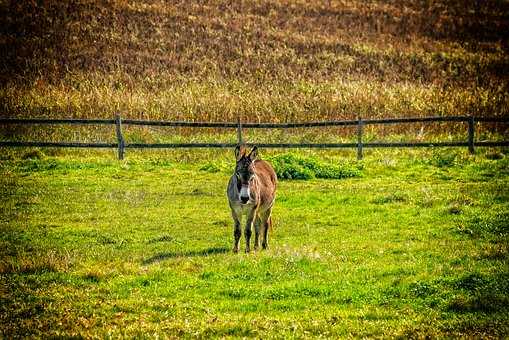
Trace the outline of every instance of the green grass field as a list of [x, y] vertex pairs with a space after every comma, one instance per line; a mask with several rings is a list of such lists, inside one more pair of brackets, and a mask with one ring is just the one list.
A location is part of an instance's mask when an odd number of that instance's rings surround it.
[[[135, 337], [205, 338], [216, 337], [296, 338], [319, 337], [401, 337], [450, 336], [501, 338], [509, 336], [509, 208], [509, 155], [506, 151], [480, 150], [472, 157], [465, 150], [368, 151], [362, 164], [352, 163], [354, 152], [299, 152], [298, 157], [312, 157], [322, 163], [355, 168], [358, 176], [339, 179], [280, 180], [269, 250], [246, 254], [232, 254], [233, 229], [224, 189], [234, 163], [230, 152], [205, 151], [201, 152], [129, 153], [125, 161], [117, 161], [113, 152], [54, 152], [50, 150], [3, 152], [0, 164], [0, 252], [0, 335], [6, 338], [32, 336]], [[272, 159], [279, 154], [262, 150], [262, 157]]]
[[[324, 337], [509, 337], [509, 202], [509, 153], [505, 150], [480, 150], [472, 157], [464, 150], [367, 150], [364, 162], [356, 163], [354, 151], [300, 151], [295, 154], [262, 150], [262, 155], [276, 164], [281, 175], [302, 179], [280, 181], [269, 250], [248, 254], [232, 254], [233, 228], [225, 194], [227, 180], [233, 168], [231, 152], [213, 150], [140, 152], [128, 150], [125, 161], [118, 161], [113, 151], [0, 150], [0, 338], [35, 337], [295, 338]], [[119, 112], [122, 117], [149, 120], [280, 122], [463, 115], [508, 117], [509, 113], [509, 1], [497, 0], [477, 1], [367, 0], [255, 0], [147, 1], [48, 0], [42, 1], [0, 1], [0, 118], [111, 118]], [[0, 125], [0, 141], [115, 142], [113, 126], [40, 126]], [[465, 141], [467, 129], [465, 123], [432, 123], [365, 127], [363, 141]], [[123, 126], [127, 143], [160, 142], [235, 142], [234, 130], [159, 129]], [[257, 131], [244, 129], [246, 142], [355, 142], [356, 128], [333, 128]], [[507, 124], [480, 123], [475, 126], [475, 141], [499, 140], [508, 135]]]

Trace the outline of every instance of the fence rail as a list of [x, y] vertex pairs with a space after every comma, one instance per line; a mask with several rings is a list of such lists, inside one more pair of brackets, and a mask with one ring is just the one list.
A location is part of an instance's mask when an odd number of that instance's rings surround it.
[[[243, 142], [242, 129], [280, 129], [341, 126], [357, 126], [357, 143], [256, 143], [259, 147], [272, 148], [357, 148], [357, 158], [362, 160], [364, 148], [440, 147], [467, 147], [471, 153], [475, 153], [475, 147], [486, 147], [509, 146], [509, 141], [475, 141], [475, 122], [486, 122], [509, 123], [509, 117], [484, 117], [462, 116], [392, 118], [382, 119], [367, 119], [305, 122], [299, 123], [243, 123], [239, 120], [235, 122], [199, 122], [177, 121], [151, 121], [127, 119], [123, 120], [119, 114], [113, 119], [18, 119], [0, 118], [0, 125], [59, 125], [63, 124], [76, 125], [115, 125], [117, 143], [50, 142], [31, 141], [27, 142], [9, 141], [0, 141], [0, 147], [56, 147], [79, 148], [118, 148], [118, 159], [124, 158], [125, 149], [166, 148], [231, 148]], [[463, 142], [362, 142], [364, 125], [377, 125], [415, 123], [428, 123], [431, 122], [464, 122], [468, 124], [468, 140]], [[213, 128], [235, 128], [237, 132], [237, 143], [126, 143], [122, 133], [122, 125], [173, 127]]]

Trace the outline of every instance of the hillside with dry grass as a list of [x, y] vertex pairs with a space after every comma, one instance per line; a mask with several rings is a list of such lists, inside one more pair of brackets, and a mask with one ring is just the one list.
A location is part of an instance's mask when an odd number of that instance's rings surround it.
[[63, 1], [26, 2], [7, 1], [1, 3], [0, 47], [3, 52], [0, 65], [0, 110], [3, 117], [110, 117], [116, 112], [131, 118], [209, 121], [235, 120], [239, 114], [244, 121], [306, 121], [310, 120], [442, 115], [509, 115], [509, 4], [505, 1], [387, 1], [224, 1], [134, 1]]

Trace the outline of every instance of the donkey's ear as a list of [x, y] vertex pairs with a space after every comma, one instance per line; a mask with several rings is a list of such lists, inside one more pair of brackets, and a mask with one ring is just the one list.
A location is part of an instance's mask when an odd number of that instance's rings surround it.
[[235, 149], [235, 156], [238, 161], [245, 153], [245, 147], [242, 145], [237, 145]]
[[248, 157], [253, 161], [254, 160], [258, 157], [258, 151], [257, 146], [254, 146], [250, 153]]

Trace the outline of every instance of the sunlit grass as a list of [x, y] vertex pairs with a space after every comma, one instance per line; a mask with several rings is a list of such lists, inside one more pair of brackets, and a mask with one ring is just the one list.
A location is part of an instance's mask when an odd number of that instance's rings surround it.
[[[331, 173], [337, 179], [318, 179], [316, 173], [304, 181], [280, 180], [269, 251], [232, 255], [232, 223], [224, 191], [233, 166], [230, 150], [127, 150], [125, 161], [116, 160], [116, 150], [4, 149], [0, 153], [0, 337], [149, 337], [192, 338], [429, 337], [508, 337], [508, 154], [506, 149], [478, 150], [470, 156], [465, 149], [403, 150], [365, 149], [365, 160], [357, 164], [355, 150], [301, 150], [288, 155], [286, 150], [261, 150], [266, 160], [291, 160], [278, 166], [292, 173], [306, 166]], [[23, 2], [2, 6], [4, 16], [0, 47], [4, 53], [0, 67], [0, 116], [5, 117], [95, 118], [121, 117], [150, 120], [285, 122], [415, 116], [508, 116], [508, 6], [505, 2], [439, 1], [277, 1], [273, 0], [176, 2], [134, 2], [114, 1], [61, 1]], [[0, 140], [116, 142], [114, 126], [1, 126]], [[364, 141], [466, 141], [465, 123], [436, 123], [364, 128]], [[126, 143], [236, 142], [235, 131], [123, 127]], [[355, 128], [243, 130], [246, 142], [355, 142]], [[508, 128], [497, 124], [477, 124], [476, 140], [504, 139]], [[346, 176], [340, 171], [346, 167], [354, 176]]]
[[236, 121], [239, 116], [244, 121], [261, 122], [279, 122], [342, 119], [393, 117], [463, 115], [507, 115], [508, 106], [506, 90], [481, 87], [452, 88], [404, 82], [392, 84], [369, 80], [315, 81], [311, 80], [293, 83], [273, 82], [262, 85], [245, 81], [220, 81], [212, 80], [179, 82], [156, 89], [145, 87], [142, 81], [136, 87], [115, 89], [115, 80], [105, 83], [100, 78], [88, 75], [86, 79], [76, 80], [86, 84], [78, 88], [47, 85], [43, 88], [19, 89], [15, 87], [5, 88], [0, 92], [5, 109], [14, 115], [43, 117], [92, 118], [112, 118], [117, 112], [126, 118], [158, 120], [219, 121]]
[[[362, 176], [337, 180], [280, 181], [269, 250], [248, 255], [231, 253], [232, 223], [224, 192], [233, 164], [231, 151], [182, 151], [132, 152], [125, 161], [116, 161], [113, 152], [79, 151], [52, 156], [45, 150], [4, 152], [1, 167], [1, 279], [3, 284], [1, 329], [3, 336], [128, 336], [222, 337], [401, 336], [405, 337], [444, 336], [507, 336], [507, 271], [508, 179], [507, 149], [470, 155], [465, 151], [447, 150], [369, 150], [363, 163]], [[352, 151], [302, 151], [301, 158], [312, 157], [325, 163], [338, 164], [355, 158]], [[276, 157], [280, 151], [261, 151], [264, 158]]]

